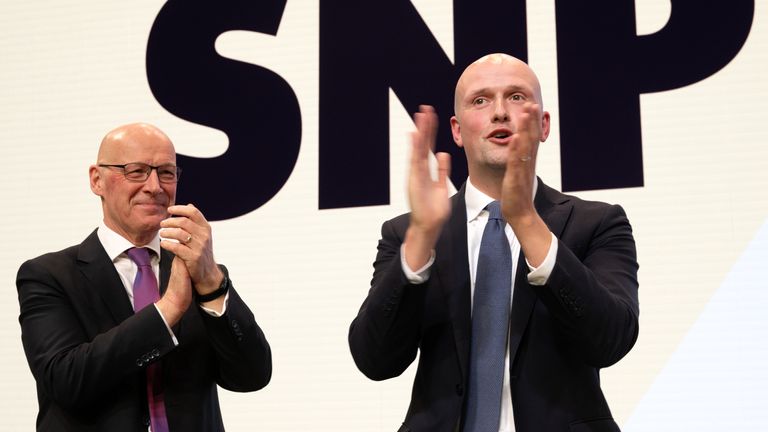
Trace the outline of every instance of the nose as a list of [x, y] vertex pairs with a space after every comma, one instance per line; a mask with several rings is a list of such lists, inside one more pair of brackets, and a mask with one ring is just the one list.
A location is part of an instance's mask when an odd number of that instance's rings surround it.
[[153, 194], [161, 193], [162, 189], [160, 185], [159, 177], [156, 169], [151, 169], [148, 177], [144, 184], [144, 190], [145, 190]]
[[507, 122], [511, 119], [506, 105], [504, 100], [498, 98], [494, 104], [494, 108], [492, 121], [495, 123], [503, 122]]

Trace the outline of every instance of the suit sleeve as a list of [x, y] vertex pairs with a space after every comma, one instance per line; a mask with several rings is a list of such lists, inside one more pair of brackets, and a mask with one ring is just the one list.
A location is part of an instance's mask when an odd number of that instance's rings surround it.
[[426, 286], [429, 282], [417, 285], [411, 284], [402, 270], [400, 252], [407, 223], [407, 216], [403, 216], [384, 223], [382, 227], [382, 237], [378, 244], [378, 251], [374, 265], [374, 274], [368, 294], [350, 327], [348, 339], [351, 352], [357, 366], [369, 379], [382, 380], [400, 375], [415, 359], [419, 345], [421, 329], [421, 317], [423, 309]]
[[[270, 382], [272, 370], [271, 350], [263, 332], [256, 322], [253, 314], [231, 285], [226, 313], [220, 317], [215, 317], [196, 307], [206, 327], [212, 347], [216, 357], [217, 367], [216, 383], [227, 390], [241, 392], [254, 391], [262, 388]], [[226, 268], [222, 269], [227, 273]]]
[[546, 284], [540, 287], [533, 287], [566, 334], [574, 340], [586, 362], [596, 367], [605, 367], [615, 363], [628, 353], [637, 339], [639, 328], [639, 316], [636, 248], [631, 227], [622, 208], [618, 206], [601, 204], [595, 208], [588, 208], [573, 216], [575, 220], [589, 221], [566, 229], [559, 241], [555, 266]]
[[24, 348], [30, 368], [38, 384], [47, 395], [63, 407], [71, 409], [80, 409], [96, 404], [99, 400], [127, 383], [142, 368], [148, 363], [157, 360], [175, 347], [156, 308], [146, 308], [111, 328], [105, 329], [91, 339], [79, 316], [95, 313], [88, 303], [72, 297], [65, 286], [71, 287], [75, 278], [70, 271], [54, 275], [51, 269], [69, 268], [61, 258], [44, 257], [26, 262], [21, 266], [17, 276], [17, 284], [20, 306], [20, 320]]

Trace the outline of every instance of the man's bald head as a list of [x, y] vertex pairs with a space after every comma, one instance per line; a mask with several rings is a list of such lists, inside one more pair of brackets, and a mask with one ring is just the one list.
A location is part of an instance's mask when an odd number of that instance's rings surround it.
[[124, 146], [128, 146], [137, 144], [155, 142], [165, 142], [172, 146], [170, 138], [156, 126], [146, 123], [132, 123], [117, 127], [106, 134], [102, 140], [98, 151], [97, 160], [100, 163], [106, 163], [120, 153]]
[[454, 113], [459, 117], [461, 102], [466, 93], [468, 84], [474, 81], [478, 74], [492, 72], [500, 69], [493, 66], [513, 68], [516, 75], [527, 82], [533, 88], [535, 100], [543, 109], [543, 101], [541, 93], [541, 87], [538, 78], [531, 68], [523, 61], [510, 55], [502, 53], [493, 53], [480, 58], [466, 67], [456, 84], [454, 99]]

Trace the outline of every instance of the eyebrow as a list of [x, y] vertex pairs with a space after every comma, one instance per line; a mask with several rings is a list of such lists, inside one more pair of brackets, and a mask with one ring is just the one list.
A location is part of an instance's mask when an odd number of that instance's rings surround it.
[[[524, 93], [527, 95], [532, 95], [533, 93], [532, 89], [516, 84], [512, 84], [504, 88], [504, 93], [515, 92], [519, 92]], [[490, 87], [484, 87], [476, 90], [470, 93], [467, 93], [466, 100], [471, 100], [478, 96], [494, 92]]]

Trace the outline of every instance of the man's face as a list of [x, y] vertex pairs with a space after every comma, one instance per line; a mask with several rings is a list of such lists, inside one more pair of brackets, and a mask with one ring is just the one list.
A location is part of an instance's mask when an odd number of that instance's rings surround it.
[[[452, 131], [455, 142], [465, 149], [470, 175], [477, 175], [488, 169], [505, 171], [508, 149], [513, 134], [519, 127], [517, 122], [524, 102], [533, 102], [541, 105], [540, 89], [537, 78], [527, 65], [516, 59], [509, 57], [493, 57], [488, 60], [480, 61], [468, 67], [457, 84], [455, 106], [456, 115], [451, 118]], [[545, 140], [549, 132], [549, 113], [543, 112], [540, 120], [541, 132], [540, 141]]]
[[[161, 221], [167, 217], [167, 208], [174, 203], [176, 191], [176, 183], [160, 183], [156, 170], [151, 171], [148, 179], [140, 183], [127, 180], [120, 168], [99, 167], [95, 165], [90, 168], [91, 186], [93, 192], [101, 197], [105, 224], [122, 236], [132, 241], [139, 239], [143, 242], [152, 238], [159, 229]], [[134, 162], [141, 162], [153, 166], [169, 164], [175, 165], [176, 159], [175, 151], [172, 144], [162, 132], [148, 125], [129, 125], [112, 132], [106, 138], [99, 153], [98, 164], [124, 164]]]

